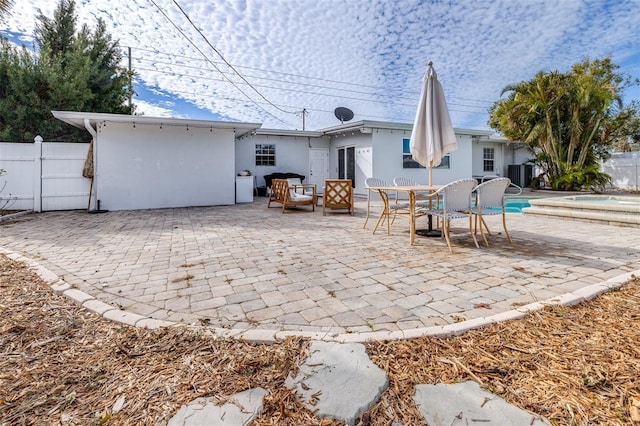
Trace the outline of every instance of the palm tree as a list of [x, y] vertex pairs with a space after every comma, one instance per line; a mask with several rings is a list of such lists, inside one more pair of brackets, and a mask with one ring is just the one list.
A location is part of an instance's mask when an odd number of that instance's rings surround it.
[[9, 14], [9, 9], [11, 8], [12, 4], [12, 0], [0, 0], [0, 20], [4, 15]]
[[628, 84], [624, 76], [615, 72], [618, 67], [611, 63], [610, 58], [592, 61], [586, 60], [573, 66], [568, 73], [550, 72], [539, 72], [533, 79], [508, 86], [503, 91], [501, 95], [508, 93], [506, 98], [498, 101], [491, 107], [489, 125], [502, 133], [511, 140], [519, 140], [538, 150], [537, 164], [544, 169], [544, 174], [555, 189], [579, 189], [584, 186], [600, 186], [608, 178], [592, 166], [607, 155], [606, 147], [613, 142], [615, 130], [624, 123], [620, 115], [622, 108], [620, 92]]

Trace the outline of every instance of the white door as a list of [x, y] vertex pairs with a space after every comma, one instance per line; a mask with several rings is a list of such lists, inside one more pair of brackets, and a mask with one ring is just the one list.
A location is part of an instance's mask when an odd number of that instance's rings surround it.
[[318, 192], [321, 192], [325, 180], [329, 178], [329, 149], [310, 149], [309, 160], [309, 180], [304, 183], [315, 184]]

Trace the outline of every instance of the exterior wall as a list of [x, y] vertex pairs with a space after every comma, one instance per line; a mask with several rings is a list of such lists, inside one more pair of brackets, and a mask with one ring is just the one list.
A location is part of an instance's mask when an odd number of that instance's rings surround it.
[[[407, 169], [403, 168], [403, 140], [411, 137], [411, 131], [400, 129], [372, 129], [371, 133], [365, 133], [353, 132], [331, 138], [330, 161], [330, 167], [331, 173], [337, 175], [337, 150], [342, 147], [354, 146], [356, 150], [356, 165], [355, 194], [365, 196], [364, 181], [367, 177], [377, 177], [392, 184], [394, 177], [401, 176], [408, 177], [420, 183], [428, 183], [428, 170], [424, 168], [415, 168]], [[444, 169], [434, 168], [432, 174], [433, 184], [444, 184], [451, 181], [471, 176], [472, 165], [471, 140], [471, 135], [457, 134], [458, 142], [458, 149], [451, 153], [450, 169]]]
[[[328, 138], [309, 137], [299, 136], [280, 136], [255, 134], [256, 135], [244, 137], [235, 142], [235, 148], [236, 152], [235, 163], [235, 171], [237, 173], [243, 170], [249, 170], [256, 178], [257, 186], [265, 186], [265, 182], [263, 176], [277, 172], [281, 172], [285, 173], [289, 172], [303, 175], [309, 178], [309, 150], [312, 148], [323, 148], [328, 149], [329, 145]], [[276, 166], [256, 166], [255, 161], [255, 144], [274, 144], [276, 147]]]
[[519, 164], [523, 164], [528, 161], [534, 159], [535, 157], [534, 153], [528, 148], [528, 146], [522, 143], [511, 143], [505, 145], [505, 169], [508, 165]]
[[235, 139], [233, 130], [191, 128], [180, 126], [135, 125], [109, 122], [106, 126], [101, 124], [98, 129], [98, 137], [95, 145], [96, 155], [96, 173], [94, 185], [95, 198], [101, 201], [100, 208], [108, 210], [122, 210], [235, 204]]
[[363, 193], [364, 181], [369, 176], [370, 170], [374, 170], [372, 162], [374, 161], [372, 154], [373, 152], [370, 134], [362, 134], [358, 132], [354, 132], [347, 134], [338, 136], [331, 138], [331, 145], [329, 153], [329, 169], [330, 179], [335, 179], [339, 178], [338, 170], [338, 150], [342, 148], [348, 148], [353, 147], [355, 151], [355, 176], [353, 184], [355, 194]]
[[[506, 176], [505, 153], [505, 143], [501, 142], [489, 142], [481, 140], [472, 142], [472, 176], [477, 177], [496, 175], [501, 176]], [[484, 164], [483, 149], [485, 148], [493, 148], [495, 154], [494, 169], [491, 171], [484, 171]]]

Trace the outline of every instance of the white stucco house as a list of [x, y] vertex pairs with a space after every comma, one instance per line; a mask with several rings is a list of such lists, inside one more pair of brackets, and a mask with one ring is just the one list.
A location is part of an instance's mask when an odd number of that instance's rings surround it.
[[[93, 137], [94, 180], [90, 197], [94, 207], [100, 199], [100, 208], [118, 210], [234, 204], [236, 177], [240, 171], [249, 170], [254, 177], [253, 187], [265, 186], [264, 176], [276, 172], [296, 173], [305, 176], [305, 183], [314, 183], [319, 186], [328, 178], [352, 178], [356, 195], [365, 195], [364, 182], [367, 177], [375, 176], [391, 182], [395, 176], [406, 176], [422, 183], [427, 183], [428, 172], [412, 160], [408, 149], [412, 124], [371, 121], [353, 122], [315, 131], [263, 129], [260, 123], [229, 122], [63, 111], [53, 111], [55, 117], [77, 127], [86, 129]], [[459, 146], [433, 172], [433, 184], [443, 184], [460, 178], [493, 175], [515, 177], [516, 167], [521, 180], [524, 162], [530, 158], [527, 150], [493, 137], [490, 131], [455, 128]]]
[[[258, 129], [241, 137], [236, 145], [236, 170], [249, 170], [256, 176], [257, 185], [264, 185], [263, 176], [275, 172], [293, 172], [307, 176], [305, 183], [314, 183], [320, 187], [325, 178], [352, 178], [356, 194], [365, 195], [364, 182], [367, 177], [375, 176], [391, 183], [396, 176], [407, 176], [421, 183], [427, 183], [428, 171], [410, 159], [409, 144], [412, 128], [412, 124], [371, 121], [359, 121], [311, 132]], [[484, 176], [507, 176], [520, 185], [528, 185], [532, 170], [528, 169], [526, 177], [524, 163], [532, 157], [523, 144], [509, 144], [507, 140], [493, 137], [493, 132], [489, 131], [454, 128], [458, 141], [458, 149], [450, 154], [439, 167], [433, 170], [433, 184], [443, 184], [460, 178], [473, 177], [480, 179]], [[259, 152], [270, 152], [272, 159], [264, 158]]]
[[97, 200], [101, 201], [100, 208], [110, 210], [127, 210], [191, 206], [235, 204], [235, 182], [236, 170], [234, 161], [236, 141], [239, 137], [260, 127], [258, 123], [227, 122], [80, 112], [53, 111], [55, 117], [77, 127], [86, 129], [93, 136], [94, 181], [92, 191], [92, 205], [97, 206]]

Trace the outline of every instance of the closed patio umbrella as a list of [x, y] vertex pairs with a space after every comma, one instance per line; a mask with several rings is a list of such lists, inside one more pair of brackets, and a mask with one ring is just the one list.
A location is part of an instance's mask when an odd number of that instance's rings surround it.
[[[457, 148], [457, 141], [450, 118], [443, 90], [430, 61], [423, 80], [423, 85], [410, 140], [410, 150], [413, 159], [423, 166], [428, 168], [428, 184], [432, 186], [432, 168], [438, 166], [445, 155]], [[432, 217], [429, 215], [429, 226], [427, 231], [415, 232], [427, 236], [439, 236], [440, 233], [432, 229]]]
[[421, 95], [414, 122], [410, 143], [410, 150], [413, 159], [423, 166], [429, 169], [428, 183], [432, 186], [432, 168], [438, 166], [445, 155], [457, 148], [457, 141], [450, 118], [442, 87], [430, 62], [424, 77]]

